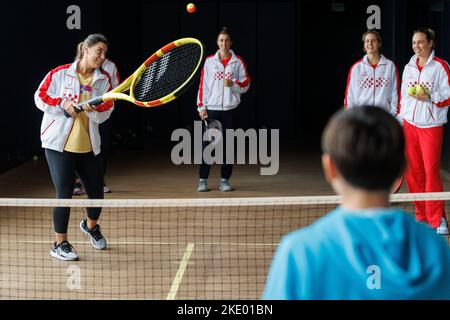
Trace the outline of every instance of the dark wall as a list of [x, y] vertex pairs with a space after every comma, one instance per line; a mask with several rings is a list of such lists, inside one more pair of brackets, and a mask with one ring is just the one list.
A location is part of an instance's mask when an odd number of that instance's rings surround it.
[[[3, 74], [1, 85], [4, 91], [1, 107], [3, 112], [0, 118], [0, 172], [31, 158], [33, 154], [41, 154], [40, 137], [40, 124], [43, 114], [34, 106], [34, 92], [46, 74], [51, 69], [74, 59], [77, 41], [82, 40], [87, 30], [102, 30], [103, 25], [101, 3], [93, 1], [41, 1], [27, 2], [13, 1], [1, 12], [0, 27], [2, 31], [2, 48], [0, 52], [0, 58]], [[83, 29], [69, 31], [66, 26], [66, 8], [72, 4], [77, 4], [84, 8], [82, 12]]]
[[[189, 15], [185, 9], [187, 1], [173, 1], [129, 0], [126, 5], [118, 7], [107, 1], [38, 1], [28, 2], [11, 2], [1, 14], [0, 22], [3, 44], [0, 55], [5, 76], [1, 81], [6, 94], [2, 104], [3, 114], [0, 118], [0, 170], [5, 170], [41, 152], [39, 131], [42, 114], [34, 105], [33, 95], [39, 83], [50, 69], [73, 60], [77, 43], [93, 32], [103, 32], [110, 41], [110, 56], [117, 64], [123, 78], [132, 73], [141, 62], [161, 46], [177, 38], [188, 36], [200, 39], [204, 43], [207, 55], [215, 53], [217, 32], [224, 24], [233, 30], [233, 49], [246, 60], [252, 80], [251, 89], [243, 98], [238, 114], [238, 125], [244, 128], [255, 127], [279, 128], [282, 139], [293, 139], [317, 147], [322, 130], [332, 113], [342, 107], [348, 69], [354, 62], [363, 56], [361, 36], [365, 29], [368, 16], [365, 9], [374, 3], [381, 7], [384, 54], [396, 62], [401, 73], [411, 54], [411, 33], [417, 26], [430, 26], [438, 32], [437, 54], [448, 61], [450, 56], [450, 0], [402, 0], [344, 1], [317, 0], [291, 1], [196, 1], [197, 12]], [[168, 137], [174, 128], [191, 126], [197, 115], [196, 108], [197, 82], [178, 100], [164, 107], [145, 109], [118, 101], [112, 118], [116, 137], [129, 136], [127, 141], [142, 145], [152, 137]], [[66, 26], [66, 8], [72, 4], [80, 5], [82, 12], [82, 30], [68, 30]], [[450, 170], [450, 154], [449, 150], [450, 132], [446, 130], [443, 165]], [[343, 9], [342, 13], [333, 11], [333, 3]]]
[[[300, 33], [296, 40], [301, 42], [300, 72], [299, 101], [300, 115], [297, 119], [301, 134], [300, 139], [308, 139], [310, 144], [319, 146], [321, 133], [329, 118], [334, 112], [343, 107], [344, 95], [348, 71], [352, 64], [363, 57], [361, 35], [366, 29], [366, 21], [369, 16], [366, 12], [367, 7], [372, 4], [380, 5], [380, 1], [315, 1], [311, 0], [301, 2], [300, 15]], [[341, 10], [333, 10], [333, 5]]]
[[[105, 13], [113, 21], [120, 21], [120, 24], [107, 24], [107, 36], [111, 43], [121, 47], [111, 52], [123, 75], [130, 73], [134, 67], [154, 51], [168, 42], [181, 37], [195, 37], [203, 42], [207, 56], [215, 53], [217, 49], [216, 40], [219, 29], [223, 26], [231, 28], [233, 44], [232, 49], [245, 60], [252, 80], [250, 92], [246, 93], [238, 110], [237, 125], [244, 128], [256, 127], [282, 128], [281, 133], [283, 137], [293, 136], [296, 126], [294, 114], [295, 104], [295, 43], [296, 18], [294, 1], [217, 1], [197, 2], [197, 11], [194, 15], [186, 12], [186, 3], [178, 1], [148, 1], [139, 6], [131, 8], [125, 15], [111, 7], [107, 7]], [[198, 118], [196, 107], [196, 100], [198, 85], [198, 80], [181, 98], [167, 106], [145, 110], [120, 101], [114, 115], [114, 122], [117, 130], [126, 135], [126, 131], [133, 127], [133, 133], [145, 139], [149, 136], [170, 137], [171, 132], [177, 127], [189, 127], [193, 125], [193, 120]], [[127, 24], [135, 30], [129, 40], [121, 31], [121, 24]], [[273, 48], [282, 48], [281, 56], [274, 56]], [[148, 18], [148, 12], [152, 12], [151, 22]]]

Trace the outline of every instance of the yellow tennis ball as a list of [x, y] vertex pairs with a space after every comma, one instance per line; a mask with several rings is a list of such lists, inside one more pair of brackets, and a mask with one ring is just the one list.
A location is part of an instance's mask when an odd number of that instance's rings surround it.
[[421, 85], [416, 85], [415, 90], [417, 94], [423, 94], [424, 92], [424, 90]]
[[416, 91], [414, 87], [410, 87], [407, 89], [407, 93], [410, 95], [415, 95]]
[[193, 3], [189, 3], [186, 8], [187, 10], [187, 12], [192, 13], [194, 13], [196, 11], [196, 7]]

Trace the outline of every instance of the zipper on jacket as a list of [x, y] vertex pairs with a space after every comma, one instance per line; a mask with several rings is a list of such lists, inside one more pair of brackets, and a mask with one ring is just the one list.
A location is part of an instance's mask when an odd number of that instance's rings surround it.
[[[224, 91], [225, 87], [223, 82], [222, 84], [222, 112], [224, 109], [224, 93], [225, 89]], [[225, 76], [226, 66], [224, 66], [223, 77], [225, 80]], [[219, 55], [219, 59], [220, 61], [220, 57]]]
[[[419, 100], [416, 99], [416, 101], [413, 111], [413, 116], [412, 120], [414, 123], [415, 119], [415, 114], [417, 105], [419, 101]], [[419, 76], [418, 78], [417, 85], [420, 85], [420, 82], [421, 70], [419, 70]]]
[[376, 94], [376, 66], [375, 68], [371, 67], [373, 68], [374, 82], [373, 98], [373, 106], [375, 106]]

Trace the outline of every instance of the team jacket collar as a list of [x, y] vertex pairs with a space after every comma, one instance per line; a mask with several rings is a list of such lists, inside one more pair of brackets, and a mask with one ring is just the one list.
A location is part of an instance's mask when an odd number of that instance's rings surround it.
[[[231, 58], [229, 62], [230, 63], [236, 61], [237, 61], [236, 55], [235, 55], [234, 51], [233, 51], [230, 49]], [[219, 51], [221, 50], [217, 50], [217, 51], [215, 55], [215, 60], [216, 58], [219, 62], [220, 60]]]
[[[386, 59], [381, 53], [380, 57], [380, 61], [378, 62], [377, 66], [382, 65], [386, 65], [387, 63]], [[363, 58], [363, 62], [370, 65], [370, 64], [368, 60], [368, 56], [366, 54]]]
[[[417, 67], [417, 58], [418, 58], [416, 54], [412, 56], [408, 64], [409, 65], [413, 67]], [[428, 59], [425, 65], [428, 65], [435, 57], [435, 52], [436, 51], [432, 50]]]
[[[77, 66], [79, 62], [80, 61], [76, 60], [70, 66], [67, 72], [68, 75], [73, 77], [77, 77]], [[105, 77], [99, 69], [95, 69], [94, 72], [93, 82], [100, 79], [104, 79]]]

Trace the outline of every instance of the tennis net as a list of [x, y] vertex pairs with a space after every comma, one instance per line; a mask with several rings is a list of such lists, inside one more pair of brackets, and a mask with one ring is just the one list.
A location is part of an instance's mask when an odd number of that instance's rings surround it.
[[[194, 199], [131, 200], [110, 200], [0, 199], [0, 299], [238, 299], [257, 299], [261, 296], [269, 266], [275, 249], [283, 235], [298, 228], [305, 227], [335, 208], [341, 202], [338, 196], [318, 196], [312, 197]], [[81, 258], [77, 261], [61, 261], [50, 257], [49, 252], [53, 238], [52, 207], [72, 207], [67, 237]], [[103, 207], [99, 222], [109, 246], [106, 250], [95, 250], [78, 227], [81, 219], [85, 218], [84, 207]], [[391, 197], [392, 204], [414, 213], [413, 201], [424, 200], [444, 200], [448, 211], [449, 193], [429, 194], [398, 194]]]

